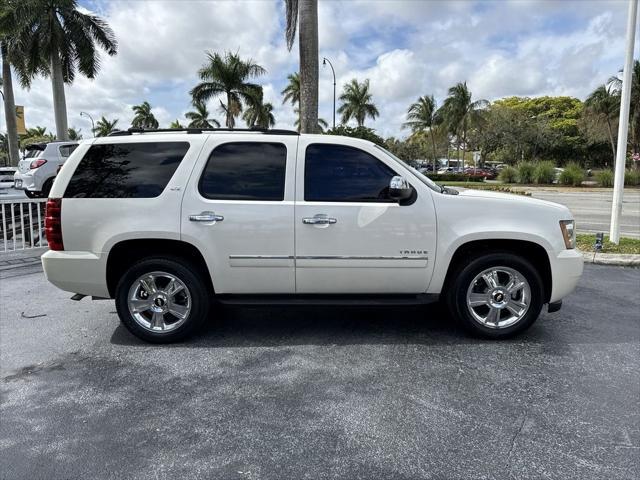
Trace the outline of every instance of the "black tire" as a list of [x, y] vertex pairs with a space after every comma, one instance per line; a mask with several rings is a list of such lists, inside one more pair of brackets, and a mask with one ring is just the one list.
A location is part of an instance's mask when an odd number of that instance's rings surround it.
[[[469, 332], [474, 335], [486, 338], [497, 339], [509, 338], [528, 329], [538, 317], [545, 301], [543, 283], [540, 275], [536, 268], [526, 259], [510, 252], [498, 252], [494, 251], [473, 257], [460, 263], [453, 275], [446, 294], [447, 307], [454, 318]], [[529, 286], [531, 296], [528, 310], [516, 323], [502, 328], [490, 328], [476, 320], [471, 313], [467, 303], [467, 292], [475, 277], [487, 269], [493, 267], [507, 267], [516, 271], [526, 280]]]
[[[137, 262], [124, 273], [118, 282], [115, 293], [116, 308], [120, 319], [125, 326], [132, 334], [145, 341], [152, 343], [170, 343], [183, 340], [195, 333], [209, 316], [211, 301], [211, 293], [200, 273], [196, 267], [180, 258], [162, 257], [150, 257]], [[190, 310], [183, 323], [174, 329], [164, 332], [152, 331], [139, 323], [129, 309], [128, 298], [131, 289], [137, 279], [150, 272], [165, 272], [179, 279], [186, 287], [190, 296]]]
[[35, 198], [39, 198], [40, 194], [40, 192], [24, 190], [25, 195], [29, 198], [31, 199]]
[[48, 198], [50, 192], [53, 184], [54, 178], [49, 178], [51, 179], [46, 180], [43, 185], [42, 190], [39, 195], [43, 198]]

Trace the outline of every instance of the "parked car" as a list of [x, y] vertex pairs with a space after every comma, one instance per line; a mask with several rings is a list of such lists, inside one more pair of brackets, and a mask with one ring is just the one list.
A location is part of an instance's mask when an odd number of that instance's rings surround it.
[[[575, 288], [583, 269], [582, 254], [575, 249], [575, 224], [569, 209], [561, 205], [526, 197], [472, 189], [459, 192], [438, 185], [379, 146], [365, 140], [331, 135], [300, 135], [296, 132], [275, 130], [234, 132], [192, 130], [188, 133], [133, 132], [83, 141], [57, 176], [47, 203], [45, 228], [50, 249], [41, 259], [49, 282], [76, 295], [115, 299], [118, 316], [133, 334], [147, 341], [163, 343], [184, 339], [215, 313], [216, 302], [405, 303], [444, 301], [452, 315], [471, 332], [491, 338], [505, 338], [527, 329], [536, 319], [546, 303], [550, 312], [558, 310], [564, 297]], [[499, 222], [486, 212], [499, 212]]]
[[23, 159], [18, 163], [18, 170], [14, 175], [13, 179], [14, 183], [14, 188], [24, 191], [29, 198], [43, 197], [47, 197], [59, 168], [75, 149], [79, 143], [75, 142], [52, 142], [46, 143], [33, 144], [26, 147], [26, 153]]
[[17, 171], [16, 167], [5, 166], [0, 168], [0, 188], [9, 188], [13, 186], [14, 179], [14, 175]]

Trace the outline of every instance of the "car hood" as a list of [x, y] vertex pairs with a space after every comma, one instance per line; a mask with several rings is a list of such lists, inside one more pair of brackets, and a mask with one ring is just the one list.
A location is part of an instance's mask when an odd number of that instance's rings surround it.
[[550, 207], [558, 210], [569, 211], [564, 205], [544, 200], [532, 198], [524, 195], [510, 194], [485, 190], [465, 189], [459, 191], [459, 195], [463, 197], [484, 198], [505, 201], [511, 204], [516, 204], [533, 206], [533, 205]]

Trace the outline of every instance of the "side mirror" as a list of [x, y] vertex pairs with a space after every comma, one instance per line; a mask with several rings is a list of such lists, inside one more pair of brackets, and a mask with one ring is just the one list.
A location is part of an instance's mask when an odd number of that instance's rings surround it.
[[411, 197], [412, 193], [412, 189], [410, 185], [404, 177], [400, 176], [395, 176], [390, 180], [389, 191], [389, 197], [394, 200], [400, 202], [407, 199]]

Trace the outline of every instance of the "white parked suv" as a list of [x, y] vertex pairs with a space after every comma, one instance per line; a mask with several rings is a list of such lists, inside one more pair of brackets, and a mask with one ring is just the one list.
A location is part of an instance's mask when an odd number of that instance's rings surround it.
[[454, 317], [473, 333], [494, 338], [508, 337], [527, 328], [536, 320], [545, 304], [550, 312], [560, 308], [561, 300], [575, 288], [583, 269], [582, 255], [575, 249], [574, 220], [565, 206], [530, 198], [476, 190], [455, 191], [436, 184], [382, 148], [365, 140], [327, 135], [302, 135], [287, 131], [220, 131], [126, 132], [113, 136], [82, 141], [56, 179], [47, 204], [46, 229], [50, 250], [41, 257], [48, 280], [60, 288], [84, 296], [114, 298], [120, 319], [132, 333], [149, 342], [168, 342], [186, 338], [206, 320], [217, 302], [408, 303], [443, 300]]
[[18, 170], [14, 175], [14, 188], [24, 191], [29, 198], [43, 197], [47, 197], [50, 191], [58, 171], [65, 161], [78, 146], [78, 142], [53, 142], [47, 143], [32, 144], [26, 147], [26, 153], [23, 159], [18, 163]]

